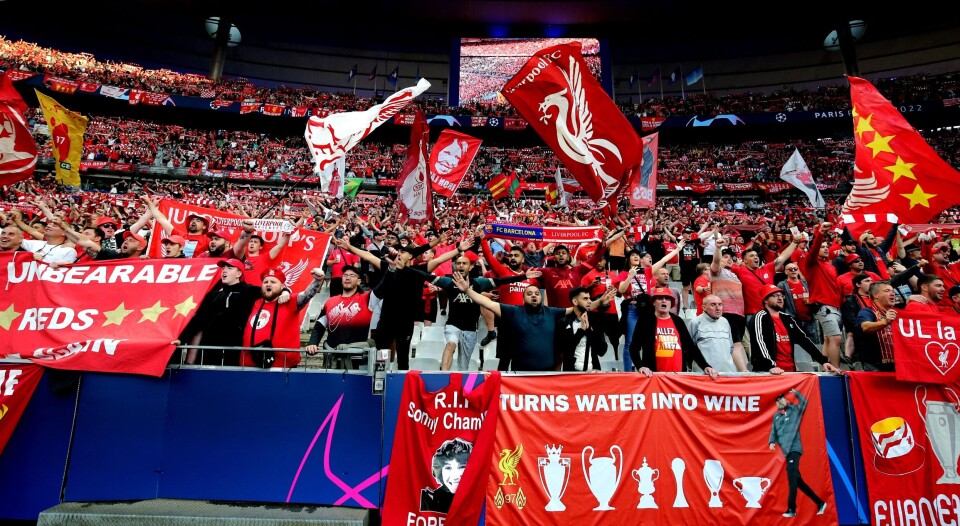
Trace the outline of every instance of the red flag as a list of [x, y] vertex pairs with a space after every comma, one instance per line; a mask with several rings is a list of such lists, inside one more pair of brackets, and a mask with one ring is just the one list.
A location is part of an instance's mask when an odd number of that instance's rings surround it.
[[481, 140], [459, 132], [445, 129], [440, 134], [431, 152], [430, 161], [430, 172], [433, 191], [438, 194], [448, 198], [452, 196], [467, 172], [481, 145]]
[[[323, 266], [326, 251], [329, 244], [330, 234], [308, 229], [301, 228], [293, 231], [287, 245], [280, 254], [275, 263], [284, 273], [287, 279], [286, 284], [295, 293], [304, 290], [313, 279], [308, 269]], [[162, 199], [158, 204], [158, 208], [168, 219], [176, 231], [185, 230], [189, 220], [189, 216], [194, 214], [207, 218], [217, 231], [224, 231], [231, 242], [236, 243], [243, 229], [242, 224], [244, 217], [223, 211]], [[280, 224], [289, 222], [278, 220], [259, 220], [254, 220], [255, 232], [263, 238], [263, 253], [268, 252], [276, 245], [283, 228]], [[148, 254], [152, 257], [161, 257], [161, 241], [165, 236], [162, 227], [157, 223], [151, 233]]]
[[852, 372], [847, 373], [862, 455], [871, 513], [874, 525], [933, 524], [956, 523], [958, 491], [957, 461], [960, 441], [960, 415], [958, 411], [960, 385], [927, 385], [898, 381], [892, 373]]
[[948, 384], [957, 382], [960, 378], [960, 348], [955, 340], [960, 331], [960, 317], [905, 311], [901, 311], [892, 327], [894, 354], [897, 379], [903, 381]]
[[430, 174], [427, 162], [427, 146], [429, 139], [429, 131], [423, 111], [418, 109], [411, 131], [411, 141], [407, 152], [407, 156], [398, 179], [398, 198], [397, 202], [402, 220], [417, 221], [431, 221], [433, 216], [432, 187], [430, 183]]
[[0, 75], [0, 185], [9, 185], [30, 178], [33, 173], [37, 160], [37, 147], [28, 128], [24, 113], [27, 106], [20, 95], [13, 86], [8, 74]]
[[627, 184], [632, 174], [640, 169], [642, 152], [641, 142], [627, 119], [591, 74], [580, 53], [581, 44], [574, 42], [539, 50], [504, 87], [502, 93], [554, 151], [591, 199], [600, 207], [609, 207], [615, 211], [617, 197]]
[[[900, 223], [926, 223], [936, 215], [958, 202], [954, 188], [960, 175], [929, 146], [922, 137], [903, 117], [897, 109], [866, 80], [856, 77], [848, 77], [851, 86], [856, 154], [853, 189], [844, 203], [843, 212], [858, 214], [896, 214]], [[879, 235], [884, 235], [891, 225], [846, 223], [855, 239], [868, 228]]]
[[151, 260], [125, 259], [86, 264], [63, 265], [53, 268], [30, 257], [15, 258], [9, 252], [0, 254], [0, 281], [9, 287], [0, 299], [0, 356], [23, 357], [43, 366], [58, 369], [142, 374], [160, 377], [174, 349], [172, 344], [196, 310], [210, 286], [221, 275], [215, 259], [163, 259]]
[[14, 431], [18, 422], [29, 403], [43, 373], [43, 369], [37, 365], [27, 364], [0, 364], [0, 456]]
[[629, 196], [631, 206], [638, 208], [651, 208], [655, 207], [657, 176], [658, 142], [658, 132], [642, 137], [643, 151], [641, 169], [634, 173], [630, 181]]

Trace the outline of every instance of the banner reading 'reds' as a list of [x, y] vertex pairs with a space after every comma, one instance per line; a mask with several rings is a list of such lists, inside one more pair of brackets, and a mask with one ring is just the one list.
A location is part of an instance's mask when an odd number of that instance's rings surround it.
[[887, 526], [908, 524], [927, 525], [957, 524], [960, 519], [960, 477], [957, 470], [960, 457], [960, 384], [942, 385], [898, 381], [893, 373], [861, 373], [850, 373], [850, 394], [856, 416], [871, 509], [872, 525]]
[[[837, 517], [831, 483], [817, 379], [813, 375], [761, 378], [722, 378], [716, 381], [700, 376], [656, 375], [652, 378], [625, 374], [617, 375], [567, 375], [502, 379], [501, 409], [487, 494], [486, 521], [488, 525], [555, 524], [785, 524], [784, 513], [796, 512], [797, 524], [837, 524]], [[791, 474], [804, 482], [796, 496], [795, 509], [789, 510]]]

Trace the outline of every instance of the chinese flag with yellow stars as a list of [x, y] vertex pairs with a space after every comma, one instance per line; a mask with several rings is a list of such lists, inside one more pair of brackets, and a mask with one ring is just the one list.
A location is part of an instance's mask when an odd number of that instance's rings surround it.
[[[848, 76], [851, 88], [856, 153], [853, 188], [843, 207], [844, 214], [885, 218], [887, 214], [895, 214], [901, 224], [927, 223], [936, 215], [960, 201], [957, 191], [951, 189], [960, 179], [960, 174], [938, 155], [935, 151], [888, 100], [884, 98], [870, 82], [861, 78]], [[846, 224], [855, 239], [869, 228], [877, 236], [885, 236], [891, 225], [879, 223], [857, 222]]]

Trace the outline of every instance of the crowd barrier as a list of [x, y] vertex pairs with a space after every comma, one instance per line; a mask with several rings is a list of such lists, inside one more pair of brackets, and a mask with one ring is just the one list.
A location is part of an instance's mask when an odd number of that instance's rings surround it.
[[[83, 372], [78, 385], [71, 385], [75, 373], [47, 371], [0, 460], [0, 518], [35, 520], [39, 513], [63, 501], [116, 501], [160, 498], [309, 504], [377, 508], [382, 505], [405, 373], [387, 373], [384, 394], [374, 394], [373, 377], [329, 371], [267, 371], [181, 367], [168, 369], [161, 378]], [[818, 377], [833, 490], [840, 524], [868, 524], [870, 511], [847, 381], [842, 377], [826, 375]], [[448, 382], [448, 373], [423, 374], [427, 388], [436, 390]], [[469, 382], [482, 382], [482, 375], [471, 375]]]

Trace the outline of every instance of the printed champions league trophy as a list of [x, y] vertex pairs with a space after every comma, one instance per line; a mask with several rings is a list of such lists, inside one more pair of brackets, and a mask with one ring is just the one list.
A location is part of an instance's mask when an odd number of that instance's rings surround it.
[[[920, 415], [924, 422], [926, 432], [934, 452], [944, 472], [943, 476], [937, 480], [937, 484], [960, 484], [960, 478], [957, 473], [958, 457], [960, 450], [960, 414], [958, 410], [960, 399], [951, 388], [943, 389], [952, 394], [956, 402], [926, 400], [926, 388], [918, 385], [915, 391], [915, 398]], [[918, 394], [922, 388], [924, 392], [922, 396]]]
[[542, 486], [550, 500], [545, 507], [546, 511], [554, 512], [563, 511], [567, 508], [560, 500], [563, 496], [568, 486], [570, 475], [571, 459], [567, 457], [560, 457], [563, 446], [559, 445], [554, 447], [544, 446], [548, 457], [538, 457], [538, 469]]
[[[593, 511], [604, 511], [616, 509], [608, 505], [610, 500], [618, 487], [622, 473], [623, 455], [622, 451], [618, 445], [613, 445], [610, 449], [611, 457], [593, 457], [594, 447], [586, 446], [582, 453], [582, 465], [585, 477], [589, 488], [597, 500], [599, 505]], [[616, 456], [613, 451], [619, 452], [620, 459], [619, 466], [615, 466]], [[588, 449], [590, 453], [588, 462], [587, 455]], [[587, 466], [589, 461], [589, 474]]]

